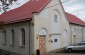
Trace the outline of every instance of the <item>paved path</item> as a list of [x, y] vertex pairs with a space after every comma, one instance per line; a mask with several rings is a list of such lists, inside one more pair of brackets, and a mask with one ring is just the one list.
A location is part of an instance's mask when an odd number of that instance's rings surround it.
[[78, 52], [66, 53], [62, 52], [64, 53], [46, 53], [41, 55], [85, 55], [85, 52]]

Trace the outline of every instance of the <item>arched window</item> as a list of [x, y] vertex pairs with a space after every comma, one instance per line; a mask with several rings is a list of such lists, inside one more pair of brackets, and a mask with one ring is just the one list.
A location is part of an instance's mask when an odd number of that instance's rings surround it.
[[21, 30], [22, 34], [22, 45], [25, 45], [25, 29], [22, 28]]
[[52, 23], [51, 21], [52, 25], [52, 33], [59, 33], [60, 31], [60, 25], [61, 17], [60, 12], [56, 9], [54, 9], [52, 15], [52, 20], [51, 18]]
[[53, 13], [54, 17], [54, 22], [58, 22], [60, 20], [60, 16], [61, 16], [59, 11], [55, 9], [56, 10], [53, 10], [54, 15]]
[[4, 30], [3, 35], [3, 44], [6, 44], [6, 37], [7, 39], [6, 34], [6, 30]]
[[76, 33], [77, 31], [75, 27], [74, 30], [74, 35], [78, 34]]
[[24, 47], [25, 45], [25, 29], [23, 28], [22, 27], [20, 31], [19, 42], [19, 46]]
[[77, 29], [77, 38], [79, 35], [79, 29]]
[[13, 45], [15, 44], [15, 34], [14, 29], [11, 29], [11, 33], [10, 40], [10, 44]]

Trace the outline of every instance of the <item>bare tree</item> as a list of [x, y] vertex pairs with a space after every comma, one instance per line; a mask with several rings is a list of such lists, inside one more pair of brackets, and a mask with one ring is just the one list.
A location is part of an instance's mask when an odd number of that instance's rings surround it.
[[14, 4], [13, 3], [14, 1], [17, 5], [17, 1], [19, 0], [0, 0], [0, 1], [2, 4], [2, 9], [5, 13], [7, 9], [10, 9], [9, 6]]
[[[4, 12], [8, 11], [6, 10], [11, 8], [8, 6], [13, 5], [13, 3], [14, 1], [16, 5], [18, 0], [0, 0], [1, 3], [0, 8], [0, 13], [3, 9]], [[4, 28], [4, 22], [2, 21], [0, 21], [0, 32], [3, 32]]]

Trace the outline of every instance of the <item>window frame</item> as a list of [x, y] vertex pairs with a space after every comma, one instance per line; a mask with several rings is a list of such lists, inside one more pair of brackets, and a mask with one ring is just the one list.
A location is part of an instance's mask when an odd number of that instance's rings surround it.
[[20, 31], [22, 31], [22, 45], [25, 46], [25, 29], [24, 28]]
[[26, 40], [25, 37], [26, 39], [26, 34], [24, 33], [26, 33], [24, 28], [21, 28], [20, 31], [19, 42], [19, 46], [23, 48], [24, 48], [26, 44]]
[[56, 14], [54, 14], [54, 22], [58, 22], [58, 15]]

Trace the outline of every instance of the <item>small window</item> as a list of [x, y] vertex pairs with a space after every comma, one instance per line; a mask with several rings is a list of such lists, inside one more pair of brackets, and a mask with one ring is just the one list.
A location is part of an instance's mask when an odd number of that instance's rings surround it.
[[54, 39], [54, 42], [57, 42], [57, 39]]
[[54, 22], [55, 22], [59, 21], [57, 20], [57, 16], [58, 15], [54, 14]]

